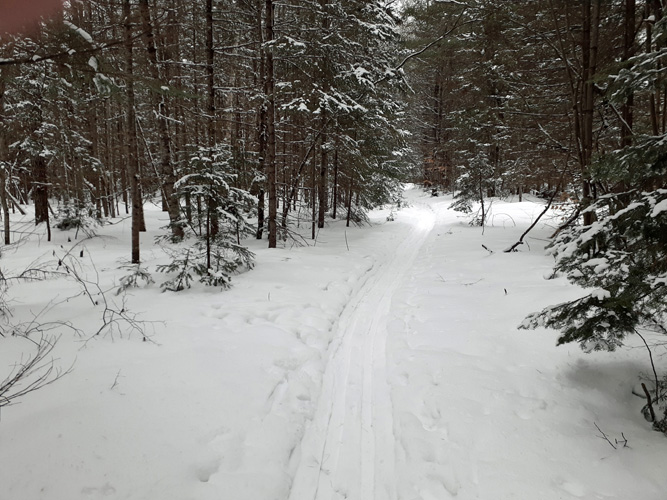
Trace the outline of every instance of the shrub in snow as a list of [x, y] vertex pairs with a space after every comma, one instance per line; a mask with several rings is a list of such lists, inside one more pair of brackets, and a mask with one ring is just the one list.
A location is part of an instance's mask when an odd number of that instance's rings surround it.
[[117, 296], [125, 292], [131, 288], [138, 288], [141, 280], [147, 285], [154, 283], [151, 274], [139, 264], [131, 264], [122, 267], [128, 271], [128, 273], [119, 279], [119, 286], [116, 292]]
[[23, 332], [13, 332], [12, 336], [27, 340], [32, 349], [32, 353], [27, 354], [15, 363], [10, 372], [4, 379], [0, 380], [0, 408], [18, 403], [25, 396], [53, 383], [69, 373], [71, 369], [63, 370], [56, 365], [53, 359], [48, 360], [59, 338], [45, 335], [36, 340], [31, 339]]
[[80, 230], [87, 236], [94, 236], [94, 229], [102, 220], [95, 215], [97, 213], [96, 208], [89, 204], [81, 204], [76, 201], [68, 201], [59, 207], [58, 211], [55, 218], [56, 220], [55, 227], [61, 230], [67, 230], [76, 229], [75, 238], [77, 237]]
[[[528, 328], [543, 326], [560, 330], [559, 344], [577, 341], [585, 351], [602, 350], [612, 351], [622, 345], [626, 335], [644, 330], [667, 334], [667, 188], [667, 146], [662, 136], [637, 139], [635, 146], [625, 148], [598, 161], [595, 172], [596, 178], [609, 184], [614, 182], [619, 192], [608, 194], [599, 198], [583, 211], [594, 214], [594, 223], [583, 226], [571, 226], [560, 233], [549, 249], [556, 258], [556, 271], [564, 273], [570, 281], [590, 291], [579, 299], [548, 307], [527, 317], [521, 327]], [[667, 380], [660, 382], [654, 365], [656, 388], [653, 403], [657, 403], [663, 414], [667, 409]], [[667, 419], [658, 414], [654, 420], [654, 428], [667, 431]], [[622, 186], [637, 186], [623, 191]], [[650, 354], [652, 348], [644, 341]]]
[[479, 152], [472, 158], [462, 174], [457, 178], [456, 185], [457, 192], [454, 197], [455, 201], [450, 207], [451, 209], [465, 213], [472, 213], [473, 207], [476, 203], [480, 204], [479, 210], [473, 217], [470, 223], [471, 225], [484, 226], [487, 215], [487, 208], [484, 203], [489, 191], [494, 189], [497, 183], [493, 166], [485, 153]]
[[[551, 246], [551, 251], [556, 257], [556, 270], [565, 273], [570, 281], [591, 291], [584, 297], [548, 308], [528, 317], [525, 327], [545, 326], [562, 330], [559, 344], [576, 341], [586, 350], [613, 350], [620, 346], [625, 336], [646, 325], [664, 325], [667, 311], [667, 190], [658, 190], [648, 193], [631, 192], [603, 197], [587, 209], [600, 214], [600, 219], [589, 226], [575, 226], [561, 233]], [[628, 205], [619, 210], [615, 207]]]
[[190, 159], [190, 172], [181, 178], [174, 186], [182, 197], [197, 201], [197, 206], [188, 225], [185, 239], [181, 245], [166, 250], [172, 258], [169, 264], [158, 266], [158, 271], [173, 275], [162, 286], [165, 290], [178, 291], [189, 288], [194, 277], [206, 285], [226, 287], [230, 286], [231, 276], [242, 268], [250, 269], [253, 265], [254, 254], [241, 244], [241, 239], [252, 235], [253, 231], [247, 221], [247, 216], [252, 214], [256, 202], [251, 194], [244, 190], [234, 186], [236, 175], [230, 172], [230, 164], [231, 154], [227, 148], [219, 146], [211, 149], [201, 149]]

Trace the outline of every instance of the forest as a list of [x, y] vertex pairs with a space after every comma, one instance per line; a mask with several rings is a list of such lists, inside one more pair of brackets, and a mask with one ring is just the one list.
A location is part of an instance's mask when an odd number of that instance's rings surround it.
[[[517, 312], [519, 330], [555, 330], [557, 345], [573, 343], [587, 353], [616, 353], [630, 343], [649, 356], [648, 375], [636, 391], [643, 401], [641, 411], [653, 430], [667, 433], [667, 380], [661, 355], [667, 330], [667, 8], [662, 0], [279, 0], [66, 0], [58, 10], [0, 26], [0, 205], [3, 217], [0, 306], [3, 317], [0, 345], [14, 335], [33, 340], [33, 355], [17, 347], [15, 369], [0, 385], [0, 409], [70, 373], [51, 362], [61, 330], [86, 338], [133, 334], [152, 343], [148, 325], [131, 311], [133, 295], [155, 283], [167, 302], [217, 289], [231, 293], [235, 282], [281, 256], [288, 271], [290, 256], [278, 252], [298, 247], [314, 248], [343, 234], [346, 253], [368, 228], [399, 219], [401, 210], [411, 210], [435, 227], [450, 215], [502, 247], [480, 240], [486, 256], [528, 254], [531, 235], [539, 235], [550, 263], [547, 279], [587, 292], [559, 295]], [[78, 295], [102, 310], [98, 322], [81, 327], [52, 313], [64, 294], [39, 297], [50, 304], [28, 321], [12, 290], [61, 278], [73, 279]], [[500, 205], [530, 203], [540, 208], [527, 219], [510, 207], [502, 225], [517, 227], [510, 239], [494, 238]], [[121, 236], [102, 267], [84, 261], [105, 230]], [[44, 244], [50, 253], [48, 262], [13, 257]], [[350, 498], [371, 500], [363, 479]], [[290, 498], [301, 500], [291, 487], [301, 473], [290, 476]], [[106, 266], [121, 270], [104, 283]], [[367, 375], [359, 374], [361, 386], [372, 387]], [[327, 363], [314, 370], [326, 380]], [[413, 236], [416, 251], [427, 241]], [[407, 186], [419, 186], [423, 197], [419, 198]], [[310, 348], [324, 341], [303, 340]], [[407, 252], [406, 263], [421, 258]]]
[[[482, 202], [479, 223], [484, 224], [484, 198], [532, 191], [578, 202], [573, 222], [581, 215], [589, 226], [596, 217], [593, 202], [616, 212], [650, 191], [659, 205], [664, 184], [660, 147], [667, 122], [667, 99], [661, 70], [664, 35], [661, 1], [512, 3], [427, 1], [395, 2], [195, 2], [68, 2], [63, 15], [37, 24], [25, 35], [5, 34], [2, 45], [0, 104], [3, 212], [20, 203], [35, 202], [35, 224], [88, 224], [131, 211], [133, 219], [132, 261], [138, 264], [143, 202], [159, 194], [172, 238], [182, 239], [187, 233], [225, 245], [230, 235], [254, 233], [274, 247], [298, 218], [322, 229], [326, 215], [361, 221], [364, 210], [396, 199], [399, 183], [412, 180], [459, 193], [457, 206], [465, 211], [473, 201]], [[219, 179], [204, 192], [200, 190], [214, 170]], [[252, 228], [244, 224], [247, 215], [258, 219]], [[5, 227], [5, 243], [11, 242], [11, 228]]]

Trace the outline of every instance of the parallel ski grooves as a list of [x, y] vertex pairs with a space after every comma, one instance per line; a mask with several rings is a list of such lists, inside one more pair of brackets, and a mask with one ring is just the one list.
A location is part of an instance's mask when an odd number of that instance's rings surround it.
[[435, 216], [429, 207], [411, 208], [413, 228], [390, 259], [377, 268], [346, 306], [336, 326], [337, 333], [331, 345], [317, 410], [301, 444], [301, 461], [295, 475], [289, 498], [293, 500], [396, 500], [394, 472], [394, 439], [391, 401], [386, 376], [386, 325], [393, 295], [406, 275], [435, 222]]

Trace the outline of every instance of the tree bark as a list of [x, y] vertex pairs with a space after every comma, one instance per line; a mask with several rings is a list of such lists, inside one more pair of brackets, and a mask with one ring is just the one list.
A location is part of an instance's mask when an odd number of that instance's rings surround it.
[[267, 102], [267, 144], [266, 169], [269, 212], [268, 216], [269, 248], [276, 248], [277, 244], [277, 203], [276, 180], [276, 152], [275, 119], [274, 73], [273, 52], [273, 48], [271, 44], [274, 38], [274, 26], [275, 6], [273, 0], [266, 0], [265, 43], [265, 57], [266, 69], [265, 94]]
[[[154, 31], [148, 0], [139, 0], [139, 4], [142, 21], [142, 28], [149, 64], [148, 64], [153, 86], [153, 106], [156, 113], [159, 139], [158, 143], [160, 160], [160, 181], [163, 201], [169, 216], [172, 236], [177, 239], [183, 239], [184, 231], [180, 221], [180, 213], [179, 200], [174, 188], [176, 177], [171, 156], [171, 139], [168, 121], [169, 117], [169, 110], [166, 97], [162, 88], [161, 81], [169, 82], [169, 74], [162, 78], [159, 64]], [[170, 45], [167, 43], [165, 58], [170, 59]]]
[[46, 162], [43, 157], [38, 155], [34, 160], [33, 185], [33, 198], [35, 209], [35, 224], [37, 225], [44, 222], [48, 222], [49, 218], [48, 205], [48, 180], [46, 166]]
[[[582, 118], [581, 140], [583, 204], [587, 207], [593, 200], [594, 196], [590, 170], [593, 150], [593, 122], [594, 100], [594, 79], [597, 69], [597, 61], [600, 13], [600, 0], [583, 0], [582, 7], [583, 30], [582, 35], [582, 55], [583, 83], [582, 102], [581, 106]], [[596, 214], [589, 211], [584, 213], [584, 224], [589, 225], [593, 223]]]
[[[208, 125], [207, 128], [209, 148], [213, 151], [217, 144], [216, 110], [215, 97], [215, 74], [214, 67], [215, 61], [214, 38], [213, 5], [213, 0], [206, 0], [206, 68]], [[205, 201], [209, 204], [207, 211], [209, 221], [207, 228], [208, 233], [207, 238], [215, 237], [219, 231], [219, 222], [217, 214], [217, 210], [218, 200], [209, 198]]]
[[216, 138], [215, 116], [216, 111], [215, 102], [215, 84], [214, 63], [215, 59], [214, 46], [213, 2], [213, 0], [206, 0], [206, 71], [207, 93], [207, 99], [208, 129], [207, 127], [209, 146], [215, 147], [217, 136]]
[[[267, 145], [267, 109], [266, 94], [260, 102], [260, 107], [258, 115], [258, 157], [259, 169], [266, 174], [258, 193], [258, 222], [257, 226], [256, 239], [262, 240], [265, 223], [265, 188], [267, 183], [266, 178], [267, 169], [266, 167]], [[266, 68], [263, 44], [264, 37], [263, 28], [264, 23], [262, 17], [263, 9], [262, 0], [257, 0], [257, 18], [259, 49], [258, 53], [259, 65], [259, 83], [262, 87], [262, 91], [265, 92], [266, 78]]]
[[318, 204], [319, 204], [317, 224], [318, 228], [324, 228], [325, 216], [327, 208], [327, 202], [328, 188], [327, 184], [328, 162], [328, 152], [327, 135], [325, 131], [322, 136], [321, 153], [321, 160], [317, 193], [318, 195]]
[[133, 45], [131, 17], [131, 0], [124, 0], [123, 6], [126, 83], [126, 129], [128, 150], [127, 167], [130, 186], [130, 195], [132, 207], [131, 241], [131, 263], [140, 264], [140, 232], [142, 220], [142, 200], [140, 190], [139, 167], [137, 145], [137, 138], [134, 81], [133, 66]]
[[337, 218], [338, 192], [338, 151], [337, 146], [334, 152], [334, 167], [333, 190], [332, 197], [333, 211], [332, 218], [335, 219]]
[[[635, 0], [625, 0], [624, 25], [624, 40], [622, 61], [628, 61], [634, 54], [635, 27], [636, 5]], [[632, 143], [633, 114], [634, 98], [634, 92], [629, 92], [622, 106], [621, 111], [622, 122], [621, 125], [621, 147], [629, 147]]]
[[[661, 20], [663, 16], [663, 12], [660, 0], [647, 0], [646, 5], [646, 17], [653, 16], [655, 22], [646, 22], [646, 52], [649, 53], [660, 47], [653, 47], [654, 42], [653, 37], [653, 25]], [[656, 136], [660, 134], [660, 91], [657, 90], [651, 94], [649, 103], [652, 133]]]
[[10, 245], [10, 229], [9, 210], [7, 198], [7, 175], [6, 168], [8, 160], [8, 150], [6, 138], [6, 123], [4, 106], [5, 100], [4, 100], [6, 85], [5, 81], [6, 73], [6, 68], [0, 68], [0, 203], [2, 208], [4, 235], [4, 241], [5, 245]]
[[350, 182], [347, 203], [347, 210], [346, 227], [350, 226], [351, 215], [352, 209], [353, 187], [353, 184], [351, 179]]
[[[320, 168], [317, 188], [318, 206], [317, 228], [323, 228], [324, 226], [328, 195], [327, 190], [328, 160], [328, 138], [327, 129], [328, 125], [327, 112], [327, 103], [320, 106], [322, 127]], [[320, 76], [322, 88], [327, 88], [331, 83], [331, 79], [330, 62], [328, 52], [325, 51], [323, 60], [321, 64]], [[322, 31], [325, 35], [329, 34], [331, 23], [327, 9], [327, 0], [320, 0], [320, 6], [323, 12], [322, 23]]]

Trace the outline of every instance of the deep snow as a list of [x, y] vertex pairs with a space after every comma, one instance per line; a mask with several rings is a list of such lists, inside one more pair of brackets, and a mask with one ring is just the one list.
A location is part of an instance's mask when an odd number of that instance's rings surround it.
[[[409, 206], [390, 214], [390, 208], [371, 213], [372, 227], [345, 229], [343, 221], [331, 221], [313, 246], [267, 250], [262, 243], [248, 242], [257, 254], [257, 268], [236, 278], [233, 290], [223, 292], [198, 286], [181, 293], [161, 293], [158, 284], [129, 291], [125, 306], [144, 320], [151, 343], [122, 329], [92, 339], [64, 330], [56, 349], [58, 365], [75, 369], [54, 384], [2, 410], [0, 425], [0, 500], [70, 500], [100, 498], [143, 500], [275, 500], [347, 499], [351, 500], [530, 499], [665, 499], [667, 483], [664, 467], [667, 443], [639, 414], [643, 401], [630, 393], [639, 376], [650, 371], [645, 352], [638, 348], [609, 353], [584, 354], [575, 346], [554, 347], [557, 332], [525, 332], [515, 328], [530, 311], [582, 294], [562, 278], [549, 280], [552, 262], [543, 249], [558, 213], [553, 212], [532, 232], [519, 253], [503, 254], [542, 209], [540, 203], [494, 201], [490, 226], [484, 231], [468, 226], [463, 215], [447, 210], [451, 198], [430, 196], [413, 187], [405, 192]], [[11, 286], [15, 321], [41, 310], [55, 296], [60, 297], [44, 317], [65, 319], [90, 333], [101, 310], [79, 295], [73, 281], [62, 278]], [[99, 229], [99, 237], [78, 242], [75, 254], [82, 272], [108, 289], [124, 274], [122, 257], [129, 255], [129, 219]], [[77, 241], [66, 242], [74, 234], [55, 231], [53, 243], [36, 234], [14, 250], [5, 250], [0, 261], [6, 274], [37, 261], [51, 266]], [[158, 283], [163, 277], [153, 271], [166, 257], [151, 239], [167, 221], [155, 207], [147, 207], [148, 234], [143, 236], [143, 262]], [[0, 339], [0, 379], [31, 343], [9, 335]], [[613, 440], [626, 436], [629, 445], [615, 450], [599, 436], [595, 423]], [[31, 230], [28, 218], [22, 226], [17, 220], [12, 227]]]

